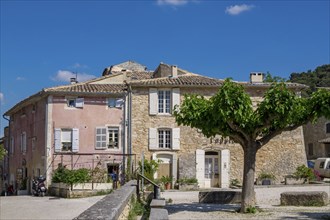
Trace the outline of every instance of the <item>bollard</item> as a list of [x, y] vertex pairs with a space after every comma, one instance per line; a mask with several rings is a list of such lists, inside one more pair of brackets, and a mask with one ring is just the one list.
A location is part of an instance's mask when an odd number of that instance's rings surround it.
[[154, 199], [159, 199], [160, 197], [160, 187], [156, 185], [154, 185]]

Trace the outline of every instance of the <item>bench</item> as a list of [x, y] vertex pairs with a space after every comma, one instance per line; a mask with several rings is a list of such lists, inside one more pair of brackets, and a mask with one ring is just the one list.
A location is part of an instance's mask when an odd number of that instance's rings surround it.
[[281, 193], [281, 205], [288, 206], [325, 206], [329, 203], [328, 195], [326, 192], [322, 191], [316, 191], [308, 192], [301, 191], [297, 192], [285, 192]]

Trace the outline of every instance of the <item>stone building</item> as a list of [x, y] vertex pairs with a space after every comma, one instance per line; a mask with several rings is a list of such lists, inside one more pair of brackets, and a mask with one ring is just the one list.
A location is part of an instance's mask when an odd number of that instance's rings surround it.
[[313, 160], [317, 158], [326, 157], [330, 157], [330, 120], [323, 117], [322, 117], [315, 123], [309, 123], [305, 125], [304, 126], [304, 134], [307, 159], [309, 160]]
[[[161, 63], [155, 71], [147, 71], [146, 67], [135, 62], [131, 61], [106, 68], [102, 77], [82, 83], [78, 83], [45, 89], [18, 103], [4, 114], [9, 120], [8, 143], [9, 181], [16, 184], [25, 179], [31, 180], [35, 176], [42, 174], [46, 175], [49, 184], [52, 173], [60, 163], [65, 163], [70, 168], [94, 168], [96, 163], [109, 171], [117, 168], [121, 174], [125, 174], [128, 156], [134, 167], [128, 167], [135, 170], [137, 162], [143, 156], [147, 159], [160, 159], [161, 163], [155, 177], [170, 176], [175, 180], [185, 177], [194, 177], [198, 179], [199, 186], [203, 188], [214, 187], [228, 187], [231, 179], [242, 180], [243, 168], [243, 151], [239, 145], [219, 136], [212, 138], [206, 138], [198, 130], [183, 126], [178, 126], [172, 114], [173, 107], [180, 104], [184, 99], [184, 95], [193, 93], [209, 97], [215, 94], [224, 81], [192, 73], [174, 66]], [[274, 173], [280, 182], [284, 175], [294, 172], [297, 166], [306, 163], [306, 159], [302, 127], [292, 131], [283, 133], [272, 140], [258, 152], [256, 167], [257, 174], [262, 171]], [[264, 93], [270, 85], [262, 82], [262, 75], [254, 72], [251, 76], [251, 82], [239, 82], [250, 95], [255, 106], [261, 101]], [[288, 87], [298, 93], [305, 86], [288, 83]]]

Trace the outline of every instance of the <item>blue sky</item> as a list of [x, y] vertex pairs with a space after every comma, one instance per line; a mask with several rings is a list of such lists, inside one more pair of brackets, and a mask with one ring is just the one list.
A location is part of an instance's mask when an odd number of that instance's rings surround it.
[[[0, 0], [1, 8], [0, 68], [1, 74], [0, 101], [1, 115], [18, 102], [46, 87], [67, 84], [72, 72], [76, 72], [80, 81], [101, 76], [103, 68], [129, 60], [133, 60], [147, 66], [149, 70], [155, 69], [160, 62], [177, 65], [181, 68], [197, 73], [216, 78], [224, 78], [231, 77], [235, 80], [248, 81], [250, 71], [268, 72], [288, 79], [292, 72], [314, 70], [317, 66], [330, 63], [329, 34], [329, 19], [330, 4], [328, 0], [318, 1], [299, 0], [289, 1], [232, 1], [176, 0], [114, 1], [96, 0], [46, 1], [32, 1]], [[0, 136], [4, 135], [2, 129], [8, 123], [1, 118]]]

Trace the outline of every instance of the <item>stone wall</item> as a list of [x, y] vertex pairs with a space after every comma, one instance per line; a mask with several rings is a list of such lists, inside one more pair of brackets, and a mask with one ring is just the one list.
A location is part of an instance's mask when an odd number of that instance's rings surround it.
[[[326, 133], [326, 124], [330, 122], [330, 120], [329, 120], [325, 118], [321, 118], [314, 124], [309, 122], [306, 126], [305, 124], [304, 129], [305, 147], [307, 158], [310, 159], [315, 159], [321, 157], [328, 157], [328, 153], [325, 147], [324, 143], [319, 143], [318, 141], [322, 139], [329, 138], [330, 138], [330, 133]], [[313, 151], [311, 155], [309, 151], [309, 146], [311, 143], [313, 147]]]
[[[302, 133], [302, 129], [299, 128], [293, 131], [286, 132], [276, 137], [260, 150], [257, 155], [256, 172], [256, 177], [260, 171], [271, 172], [277, 177], [276, 182], [284, 181], [284, 176], [294, 172], [297, 166], [302, 164], [306, 164], [306, 158]], [[196, 158], [195, 153], [196, 149], [210, 150], [217, 151], [225, 149], [230, 149], [230, 179], [237, 179], [242, 181], [243, 169], [243, 152], [240, 145], [227, 141], [217, 142], [209, 138], [204, 137], [198, 130], [185, 126], [180, 126], [180, 150], [174, 151], [177, 155], [178, 161], [178, 178], [183, 177], [195, 177], [196, 173]], [[148, 88], [136, 88], [133, 90], [132, 115], [132, 141], [133, 153], [137, 154], [138, 161], [143, 150], [146, 159], [151, 159], [153, 153], [158, 151], [148, 149], [148, 130], [150, 127], [157, 128], [161, 127], [172, 128], [178, 127], [173, 116], [163, 115], [149, 116], [149, 92]], [[180, 88], [181, 100], [182, 101], [185, 93], [191, 93], [202, 94], [206, 97], [209, 97], [215, 93], [217, 89], [206, 89], [200, 88], [196, 89]], [[263, 92], [262, 90], [254, 90], [249, 90], [255, 105], [262, 100], [261, 96]], [[172, 152], [174, 150], [166, 150]]]

